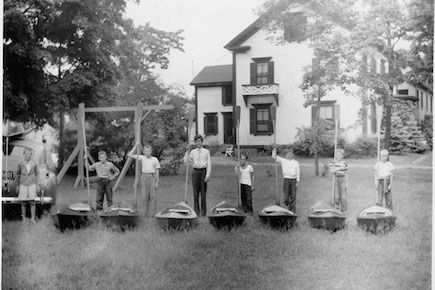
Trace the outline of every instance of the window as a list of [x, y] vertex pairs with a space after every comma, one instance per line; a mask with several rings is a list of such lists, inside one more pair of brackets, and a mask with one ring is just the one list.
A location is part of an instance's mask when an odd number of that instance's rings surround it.
[[270, 115], [270, 108], [271, 104], [253, 104], [254, 108], [250, 109], [250, 134], [255, 135], [272, 135], [273, 132], [271, 116]]
[[218, 133], [218, 120], [217, 113], [204, 113], [204, 134], [207, 135], [217, 135]]
[[408, 89], [401, 89], [403, 90], [399, 90], [397, 91], [398, 95], [408, 95], [409, 92]]
[[306, 15], [302, 12], [297, 12], [290, 14], [290, 18], [285, 21], [286, 25], [284, 28], [284, 39], [289, 42], [297, 41], [298, 42], [305, 40], [307, 37], [307, 32], [306, 34], [307, 26], [307, 19]]
[[376, 134], [377, 132], [377, 117], [376, 108], [376, 104], [372, 102], [370, 105], [370, 110], [371, 120], [370, 118], [371, 124], [371, 132], [372, 134]]
[[273, 84], [274, 82], [274, 62], [270, 61], [271, 57], [267, 57], [263, 58], [253, 58], [254, 62], [252, 63], [251, 64], [250, 70], [251, 78], [251, 85], [260, 85]]
[[321, 101], [320, 106], [314, 105], [312, 107], [312, 126], [313, 126], [316, 119], [318, 113], [319, 120], [320, 119], [328, 121], [330, 121], [335, 127], [335, 120], [338, 120], [338, 124], [340, 124], [340, 107], [339, 105], [335, 105], [336, 101]]
[[256, 77], [256, 84], [260, 85], [267, 84], [268, 82], [268, 67], [267, 63], [256, 63], [256, 70], [257, 68]]
[[225, 106], [232, 105], [232, 85], [224, 85], [226, 86], [222, 86], [222, 105]]

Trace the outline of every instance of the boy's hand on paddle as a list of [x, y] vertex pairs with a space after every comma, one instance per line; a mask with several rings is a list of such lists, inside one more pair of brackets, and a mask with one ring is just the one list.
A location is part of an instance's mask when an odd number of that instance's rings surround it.
[[251, 187], [251, 188], [252, 193], [255, 189], [255, 186], [253, 184]]

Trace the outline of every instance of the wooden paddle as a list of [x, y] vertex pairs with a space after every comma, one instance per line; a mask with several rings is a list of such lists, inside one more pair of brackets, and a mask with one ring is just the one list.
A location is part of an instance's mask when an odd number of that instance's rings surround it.
[[[190, 138], [189, 130], [193, 121], [195, 114], [195, 108], [192, 106], [190, 106], [187, 113], [187, 145], [189, 144]], [[189, 164], [189, 160], [187, 160], [186, 165], [185, 187], [184, 194], [184, 201], [187, 205], [187, 194], [188, 180]]]
[[276, 106], [271, 106], [270, 111], [271, 117], [273, 124], [274, 140], [274, 144], [276, 152], [274, 165], [275, 167], [275, 193], [276, 203], [277, 205], [281, 205], [280, 203], [280, 199], [278, 193], [278, 168], [277, 161], [276, 134]]
[[[381, 127], [383, 112], [383, 106], [377, 106], [376, 117], [377, 117], [376, 121], [377, 121], [377, 160], [378, 164], [380, 160], [380, 146], [381, 132]], [[375, 193], [376, 191], [375, 204], [377, 200], [378, 190], [376, 187]], [[378, 175], [378, 171], [377, 170], [376, 175]]]
[[239, 132], [240, 118], [240, 113], [241, 109], [240, 106], [236, 106], [235, 109], [236, 126], [237, 130], [236, 132], [237, 142], [237, 147], [238, 165], [238, 169], [239, 167], [238, 174], [238, 205], [240, 208], [241, 204], [241, 185], [240, 181], [241, 177], [240, 158], [240, 136]]
[[[7, 171], [8, 173], [8, 161], [10, 153], [9, 152], [9, 119], [6, 119], [6, 131], [7, 129], [6, 136], [6, 141], [5, 160], [5, 164], [4, 166], [6, 174], [6, 178], [5, 187], [7, 192], [9, 192], [10, 191], [9, 186], [9, 177]], [[19, 186], [17, 183], [17, 187], [19, 188]], [[18, 191], [20, 189], [17, 189], [17, 193]]]
[[[334, 146], [334, 150], [333, 157], [335, 161], [335, 153], [337, 149], [338, 135], [338, 119], [336, 119], [335, 122], [335, 129]], [[335, 172], [333, 175], [332, 190], [332, 192], [331, 197], [332, 195], [331, 205], [335, 206]]]
[[[88, 198], [89, 206], [92, 207], [90, 190], [89, 177], [89, 171], [88, 166], [85, 166], [86, 175], [86, 179]], [[82, 120], [82, 128], [84, 148], [85, 160], [87, 160], [87, 151], [86, 140], [85, 123], [85, 119], [83, 115]]]

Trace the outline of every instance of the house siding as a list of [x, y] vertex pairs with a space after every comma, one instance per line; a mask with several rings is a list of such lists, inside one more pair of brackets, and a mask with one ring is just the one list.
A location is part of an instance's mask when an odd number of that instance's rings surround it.
[[[214, 87], [197, 87], [198, 111], [198, 120], [195, 121], [198, 126], [198, 134], [204, 136], [204, 144], [209, 145], [214, 143], [218, 143], [222, 144], [224, 140], [223, 135], [223, 112], [232, 112], [232, 106], [222, 106], [222, 86], [216, 86]], [[206, 136], [204, 133], [204, 119], [205, 113], [217, 113], [218, 123], [218, 134]]]

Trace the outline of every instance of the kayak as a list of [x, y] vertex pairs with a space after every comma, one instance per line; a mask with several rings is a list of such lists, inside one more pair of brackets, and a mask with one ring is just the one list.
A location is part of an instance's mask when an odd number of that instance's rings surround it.
[[91, 218], [95, 215], [95, 211], [90, 205], [83, 203], [76, 203], [64, 208], [58, 209], [52, 216], [53, 221], [55, 226], [61, 230], [61, 231], [65, 231], [67, 229], [76, 229], [84, 227], [90, 224]]
[[102, 220], [105, 223], [109, 226], [118, 226], [122, 230], [130, 228], [134, 228], [138, 224], [140, 216], [139, 212], [133, 207], [129, 206], [124, 206], [118, 205], [120, 206], [114, 206], [110, 207], [98, 215]]
[[162, 210], [155, 215], [158, 225], [162, 228], [167, 230], [171, 229], [176, 230], [181, 230], [189, 228], [196, 225], [197, 215], [193, 209], [184, 202], [181, 202], [176, 204]]
[[262, 209], [258, 214], [259, 217], [262, 223], [266, 224], [273, 228], [278, 229], [288, 229], [292, 228], [296, 220], [297, 216], [291, 211], [287, 209], [277, 205], [269, 205]]
[[316, 228], [328, 230], [334, 232], [345, 227], [345, 223], [346, 217], [344, 213], [338, 210], [331, 206], [325, 204], [321, 202], [317, 202], [314, 206], [311, 207], [308, 217], [309, 223], [312, 228]]
[[392, 229], [395, 225], [396, 217], [390, 209], [379, 206], [373, 206], [363, 210], [357, 217], [357, 222], [358, 226], [366, 230], [375, 234], [382, 233], [386, 232]]
[[241, 226], [244, 222], [244, 221], [247, 216], [242, 210], [227, 203], [224, 201], [213, 207], [208, 215], [210, 224], [218, 229], [225, 229], [230, 230], [235, 227]]

